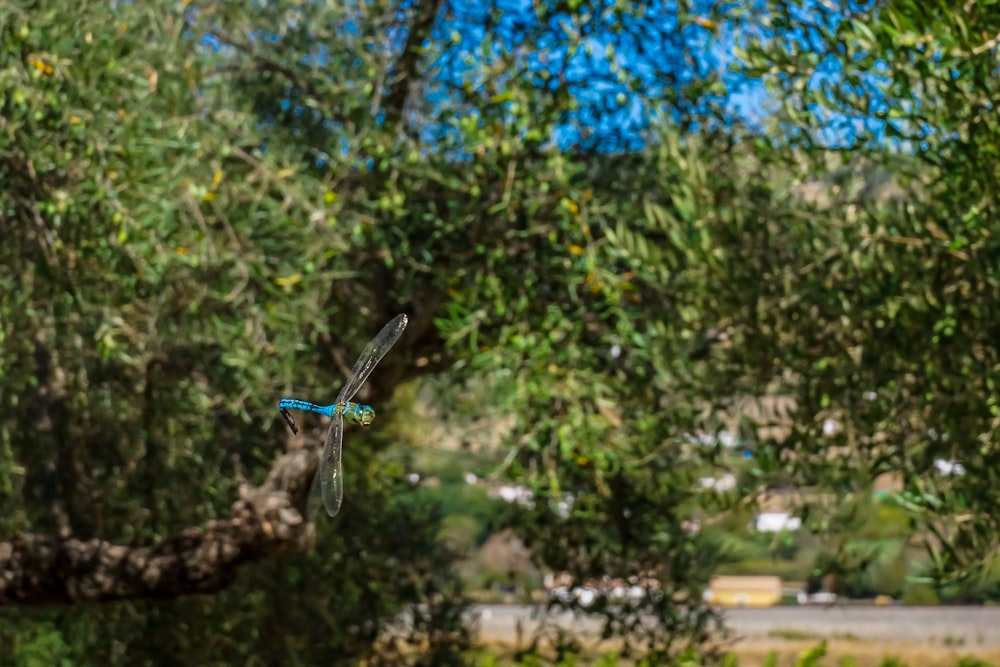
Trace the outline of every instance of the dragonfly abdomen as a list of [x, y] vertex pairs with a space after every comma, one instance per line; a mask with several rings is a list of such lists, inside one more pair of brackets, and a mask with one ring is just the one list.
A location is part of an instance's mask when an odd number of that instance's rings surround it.
[[283, 412], [289, 409], [296, 409], [306, 411], [316, 412], [331, 417], [336, 406], [332, 405], [325, 406], [321, 406], [310, 402], [297, 399], [284, 399], [279, 402], [279, 410]]

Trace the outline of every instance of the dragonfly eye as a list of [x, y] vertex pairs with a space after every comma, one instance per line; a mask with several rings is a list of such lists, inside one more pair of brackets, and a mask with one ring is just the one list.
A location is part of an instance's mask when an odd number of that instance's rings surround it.
[[356, 418], [358, 423], [364, 426], [368, 426], [372, 424], [375, 418], [375, 412], [373, 408], [367, 405], [363, 405], [358, 407], [356, 414]]

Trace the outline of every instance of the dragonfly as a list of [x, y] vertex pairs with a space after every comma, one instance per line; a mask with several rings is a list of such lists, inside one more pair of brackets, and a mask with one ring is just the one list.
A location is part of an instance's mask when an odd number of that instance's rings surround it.
[[323, 406], [297, 399], [282, 399], [278, 404], [280, 412], [293, 433], [298, 433], [298, 428], [288, 410], [293, 409], [320, 413], [331, 419], [321, 457], [319, 468], [313, 480], [310, 492], [310, 504], [320, 494], [328, 516], [333, 517], [339, 512], [343, 500], [342, 440], [345, 422], [366, 426], [371, 425], [376, 417], [372, 406], [351, 402], [377, 365], [401, 336], [408, 322], [407, 314], [399, 314], [384, 326], [381, 330], [366, 346], [355, 363], [350, 375], [333, 404]]

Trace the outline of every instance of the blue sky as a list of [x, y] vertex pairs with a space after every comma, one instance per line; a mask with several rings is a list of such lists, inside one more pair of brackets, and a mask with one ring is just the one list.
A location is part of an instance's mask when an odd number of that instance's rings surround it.
[[[648, 0], [628, 6], [643, 7], [642, 15], [615, 13], [613, 0], [601, 0], [580, 6], [596, 8], [596, 16], [588, 21], [556, 11], [539, 12], [537, 8], [556, 6], [548, 0], [494, 0], [490, 3], [470, 3], [452, 0], [435, 25], [434, 42], [445, 47], [431, 67], [434, 80], [423, 91], [431, 103], [455, 109], [457, 114], [477, 114], [477, 109], [454, 90], [469, 82], [476, 88], [481, 78], [486, 41], [494, 52], [511, 56], [522, 74], [533, 75], [539, 88], [562, 86], [570, 91], [579, 108], [566, 113], [551, 139], [562, 148], [618, 152], [641, 149], [649, 139], [651, 126], [666, 119], [678, 121], [703, 115], [709, 103], [718, 104], [752, 129], [761, 131], [780, 104], [761, 82], [741, 73], [734, 51], [749, 35], [808, 45], [819, 38], [806, 29], [779, 35], [765, 35], [763, 24], [745, 20], [726, 23], [725, 7], [716, 7], [723, 19], [715, 27], [694, 23], [680, 24], [675, 0]], [[885, 124], [873, 118], [856, 118], [825, 111], [825, 127], [819, 139], [827, 145], [849, 146], [859, 133], [882, 138]], [[661, 102], [665, 93], [681, 93], [688, 86], [711, 75], [717, 75], [726, 88], [691, 101], [679, 96], [668, 106]], [[833, 61], [822, 64], [808, 86], [841, 85], [842, 73]], [[739, 6], [741, 13], [763, 17], [764, 0]], [[407, 37], [401, 29], [390, 34], [386, 48], [399, 50]], [[440, 124], [424, 132], [428, 140], [443, 136], [452, 129]], [[879, 81], [877, 72], [863, 81], [870, 95]], [[319, 47], [308, 64], [322, 63], [325, 51]], [[262, 32], [251, 38], [276, 39]], [[352, 34], [350, 21], [344, 26], [345, 36]], [[816, 0], [806, 0], [804, 12]], [[709, 17], [708, 7], [698, 16]]]
[[[520, 68], [535, 75], [538, 87], [554, 89], [558, 85], [570, 91], [579, 109], [568, 112], [553, 138], [563, 149], [638, 150], [645, 144], [649, 126], [669, 111], [660, 101], [668, 91], [679, 92], [695, 80], [702, 79], [718, 69], [710, 29], [697, 25], [681, 26], [674, 0], [649, 0], [643, 4], [643, 15], [615, 13], [615, 2], [598, 2], [588, 6], [598, 8], [589, 20], [557, 11], [539, 12], [535, 8], [546, 3], [523, 0], [494, 0], [491, 14], [485, 4], [463, 5], [455, 0], [446, 20], [438, 23], [436, 40], [444, 43], [455, 33], [462, 39], [447, 48], [437, 64], [438, 80], [446, 87], [476, 73], [465, 63], [479, 60], [483, 41], [492, 38], [492, 47], [512, 55]], [[697, 111], [697, 103], [690, 103], [690, 110]]]
[[[563, 14], [553, 13], [540, 17], [534, 9], [548, 0], [494, 0], [489, 6], [499, 11], [491, 19], [484, 3], [456, 10], [463, 3], [453, 0], [448, 20], [438, 23], [437, 41], [446, 44], [448, 35], [457, 32], [463, 39], [442, 55], [441, 78], [469, 76], [469, 68], [449, 65], [477, 57], [479, 45], [488, 38], [484, 25], [490, 21], [494, 45], [511, 53], [532, 46], [521, 58], [530, 72], [561, 73], [561, 81], [569, 87], [580, 108], [567, 116], [553, 138], [564, 149], [575, 147], [611, 151], [642, 149], [648, 139], [650, 126], [665, 119], [679, 121], [706, 115], [710, 104], [717, 104], [752, 130], [778, 129], [767, 122], [780, 108], [782, 101], [759, 80], [745, 74], [735, 53], [750, 38], [817, 51], [825, 47], [820, 31], [807, 25], [820, 20], [824, 29], [833, 29], [845, 16], [816, 0], [805, 0], [792, 11], [794, 29], [775, 35], [765, 0], [726, 4], [716, 2], [712, 13], [710, 3], [696, 0], [691, 11], [695, 18], [716, 20], [714, 25], [679, 21], [676, 0], [648, 0], [628, 6], [644, 8], [641, 17], [632, 8], [624, 15], [614, 13], [614, 0], [599, 0], [591, 4], [602, 15], [581, 30], [581, 22]], [[812, 140], [822, 145], [844, 148], [864, 140], [884, 141], [886, 123], [872, 115], [889, 108], [878, 87], [887, 81], [887, 70], [864, 73], [850, 91], [868, 100], [870, 113], [866, 117], [810, 106], [822, 129]], [[674, 101], [669, 107], [661, 102], [665, 92], [677, 92], [713, 74], [724, 85], [725, 94], [702, 93], [697, 102]], [[841, 62], [828, 56], [806, 84], [813, 92], [824, 86], [847, 89]], [[579, 38], [581, 48], [570, 55], [568, 34]], [[852, 2], [851, 11], [860, 11], [869, 1]]]

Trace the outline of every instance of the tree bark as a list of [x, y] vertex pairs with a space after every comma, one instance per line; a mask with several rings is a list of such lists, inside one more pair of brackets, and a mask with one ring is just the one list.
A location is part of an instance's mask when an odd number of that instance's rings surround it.
[[154, 546], [132, 547], [95, 539], [86, 541], [43, 534], [24, 534], [0, 543], [0, 604], [36, 605], [105, 602], [137, 598], [170, 597], [221, 590], [232, 582], [240, 566], [285, 552], [304, 551], [314, 546], [314, 524], [304, 518], [309, 485], [318, 462], [317, 452], [312, 449], [302, 449], [284, 455], [276, 461], [264, 483], [258, 487], [242, 486], [228, 518], [213, 520], [201, 527], [190, 528]]

